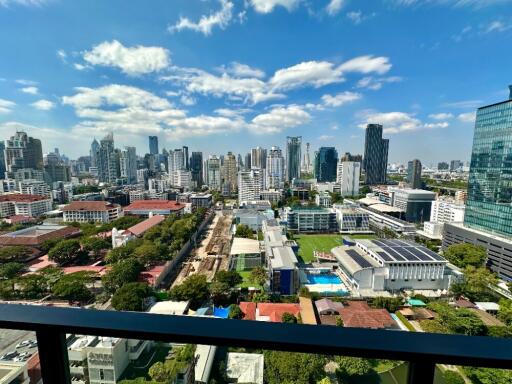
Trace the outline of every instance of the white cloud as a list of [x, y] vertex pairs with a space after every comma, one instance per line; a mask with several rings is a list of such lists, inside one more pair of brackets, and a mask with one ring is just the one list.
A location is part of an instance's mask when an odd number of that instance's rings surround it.
[[29, 80], [25, 79], [19, 79], [15, 80], [15, 82], [21, 85], [30, 86], [34, 86], [38, 84], [36, 81]]
[[333, 96], [328, 94], [322, 96], [322, 100], [325, 105], [331, 107], [338, 107], [348, 103], [356, 101], [362, 98], [362, 94], [346, 91]]
[[179, 21], [174, 25], [168, 27], [168, 31], [172, 33], [181, 31], [186, 29], [202, 33], [206, 36], [210, 35], [214, 27], [218, 26], [219, 28], [224, 29], [228, 26], [232, 19], [233, 15], [233, 9], [234, 5], [231, 1], [223, 0], [219, 0], [221, 7], [220, 11], [213, 12], [209, 15], [204, 15], [196, 22], [193, 21], [186, 17], [180, 17]]
[[84, 65], [79, 63], [74, 63], [73, 66], [76, 70], [82, 71], [84, 70], [91, 69], [92, 67], [88, 65]]
[[38, 93], [38, 88], [34, 86], [28, 86], [30, 87], [25, 87], [20, 89], [21, 92], [33, 95], [37, 95]]
[[[86, 62], [92, 65], [96, 65], [120, 68], [123, 73], [134, 76], [146, 74], [160, 71], [168, 67], [170, 63], [170, 58], [169, 51], [165, 48], [154, 46], [146, 46], [126, 47], [116, 40], [109, 42], [106, 41], [92, 48], [92, 50], [84, 53], [83, 57]], [[80, 68], [75, 65], [75, 69], [86, 69], [81, 67]]]
[[348, 12], [346, 16], [355, 24], [360, 24], [363, 20], [363, 16], [362, 11], [358, 10], [359, 11], [354, 11]]
[[448, 122], [440, 122], [436, 123], [426, 123], [424, 124], [424, 128], [429, 129], [442, 128], [446, 128], [450, 125], [449, 124]]
[[265, 77], [265, 72], [257, 68], [253, 68], [248, 65], [237, 62], [233, 62], [227, 67], [221, 67], [221, 70], [235, 77], [242, 77], [240, 78], [251, 77], [258, 78], [260, 79]]
[[259, 134], [266, 134], [279, 133], [286, 129], [298, 126], [306, 123], [311, 120], [310, 114], [297, 105], [290, 105], [286, 106], [277, 106], [270, 110], [270, 112], [260, 114], [253, 118], [249, 127], [249, 129], [252, 133]]
[[428, 117], [435, 120], [447, 120], [453, 118], [453, 114], [449, 113], [437, 113], [435, 114], [429, 114], [429, 116]]
[[224, 108], [220, 108], [213, 111], [217, 114], [221, 116], [232, 118], [243, 116], [243, 115], [252, 111], [251, 109], [244, 108], [232, 109]]
[[43, 99], [41, 99], [31, 104], [34, 108], [45, 111], [53, 109], [55, 107], [55, 103], [54, 103], [51, 101]]
[[465, 6], [477, 8], [482, 8], [495, 5], [510, 3], [512, 0], [392, 0], [396, 5], [405, 6], [419, 6], [427, 4], [431, 4], [451, 6], [456, 7], [465, 7]]
[[459, 114], [457, 118], [461, 121], [467, 123], [471, 123], [475, 122], [476, 116], [476, 112], [466, 112], [468, 113], [463, 113]]
[[14, 102], [8, 100], [2, 99], [0, 99], [0, 114], [6, 114], [11, 112], [13, 107], [16, 105]]
[[332, 16], [336, 15], [342, 8], [344, 5], [345, 4], [345, 0], [330, 0], [330, 1], [326, 8], [327, 13]]
[[318, 138], [318, 140], [322, 141], [326, 141], [334, 139], [334, 136], [330, 135], [320, 135]]
[[342, 64], [339, 68], [342, 72], [356, 72], [366, 74], [374, 72], [379, 74], [383, 74], [387, 72], [391, 69], [392, 65], [387, 57], [375, 57], [372, 55], [365, 55], [349, 60]]
[[196, 104], [196, 100], [194, 97], [187, 95], [182, 95], [180, 99], [180, 101], [183, 105], [188, 106], [192, 106]]
[[341, 70], [335, 68], [333, 63], [325, 61], [309, 61], [307, 62], [303, 62], [290, 67], [278, 70], [269, 81], [269, 83], [274, 89], [287, 90], [302, 87], [308, 85], [319, 87], [329, 84], [335, 83], [339, 83], [344, 81]]
[[67, 53], [62, 49], [60, 49], [56, 51], [56, 53], [57, 57], [63, 62], [65, 63], [67, 58]]
[[260, 13], [271, 13], [276, 6], [281, 6], [285, 8], [289, 11], [291, 11], [299, 4], [300, 0], [250, 0], [251, 4], [256, 11]]
[[384, 129], [384, 133], [390, 134], [394, 134], [425, 129], [447, 128], [450, 124], [446, 122], [428, 123], [424, 123], [413, 114], [405, 112], [389, 112], [383, 113], [370, 110], [366, 110], [359, 112], [358, 116], [362, 122], [358, 126], [363, 129], [366, 128], [366, 125], [371, 123], [382, 124]]
[[498, 20], [495, 20], [486, 25], [484, 28], [485, 33], [499, 32], [503, 32], [509, 30], [512, 26], [511, 24], [507, 24], [502, 21]]
[[376, 78], [369, 76], [363, 78], [358, 81], [357, 86], [359, 88], [366, 88], [372, 90], [380, 90], [384, 84], [389, 83], [395, 83], [400, 82], [404, 79], [398, 76], [393, 76]]
[[37, 7], [42, 6], [50, 2], [50, 0], [0, 0], [0, 6], [5, 7], [9, 7], [10, 5], [31, 6], [35, 6]]
[[464, 101], [449, 102], [442, 104], [443, 107], [450, 108], [471, 109], [475, 109], [482, 105], [483, 101], [481, 100], [462, 100]]

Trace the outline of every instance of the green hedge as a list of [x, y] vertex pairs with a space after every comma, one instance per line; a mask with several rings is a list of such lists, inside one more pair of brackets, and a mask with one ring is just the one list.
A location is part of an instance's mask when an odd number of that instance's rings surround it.
[[416, 330], [408, 320], [398, 311], [396, 311], [395, 314], [399, 319], [409, 330], [409, 331], [416, 332]]

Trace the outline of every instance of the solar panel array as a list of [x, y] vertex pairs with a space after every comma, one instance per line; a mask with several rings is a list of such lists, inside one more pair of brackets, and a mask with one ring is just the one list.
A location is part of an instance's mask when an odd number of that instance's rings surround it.
[[374, 245], [375, 245], [382, 249], [375, 252], [386, 262], [421, 261], [446, 261], [441, 256], [425, 247], [418, 244], [401, 240], [381, 239], [377, 240], [371, 240]]
[[372, 264], [370, 263], [356, 251], [351, 249], [346, 251], [347, 255], [351, 257], [361, 268], [371, 268], [372, 266]]

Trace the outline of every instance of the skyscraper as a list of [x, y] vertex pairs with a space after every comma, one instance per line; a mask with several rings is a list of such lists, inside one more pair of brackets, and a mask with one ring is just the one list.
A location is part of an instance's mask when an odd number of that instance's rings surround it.
[[219, 191], [221, 187], [220, 162], [220, 159], [215, 155], [211, 155], [207, 161], [207, 183], [210, 189]]
[[266, 164], [267, 150], [265, 149], [260, 147], [256, 147], [251, 150], [251, 168], [262, 169], [266, 168]]
[[245, 156], [244, 166], [244, 170], [246, 170], [246, 171], [251, 169], [251, 161], [252, 163], [251, 157], [251, 153], [247, 153]]
[[379, 124], [368, 124], [366, 129], [365, 140], [365, 149], [363, 163], [366, 176], [366, 184], [370, 185], [379, 184], [386, 184], [387, 165], [388, 157], [389, 139], [382, 139], [383, 130], [383, 126]]
[[172, 174], [172, 172], [179, 170], [185, 169], [186, 164], [185, 159], [185, 155], [183, 149], [177, 149], [169, 151], [168, 162], [168, 170], [169, 174]]
[[94, 137], [93, 143], [92, 141], [90, 149], [91, 165], [93, 167], [97, 167], [97, 158], [100, 146], [97, 140]]
[[458, 160], [451, 160], [450, 163], [450, 171], [456, 171], [460, 169], [463, 165], [462, 161]]
[[184, 146], [182, 147], [183, 153], [184, 165], [184, 169], [188, 170], [190, 169], [189, 162], [190, 161], [189, 156], [189, 151], [188, 146]]
[[203, 181], [203, 156], [202, 152], [191, 152], [190, 164], [191, 178], [196, 187], [200, 187], [204, 184]]
[[240, 171], [238, 174], [238, 194], [239, 204], [243, 201], [249, 201], [260, 200], [261, 192], [263, 188], [263, 175], [264, 171], [261, 169], [253, 169], [249, 171]]
[[99, 149], [97, 153], [96, 158], [98, 171], [98, 178], [100, 182], [109, 183], [114, 183], [118, 175], [117, 171], [117, 167], [116, 154], [115, 152], [113, 135], [114, 134], [110, 133], [101, 140], [99, 145]]
[[310, 148], [310, 143], [306, 143], [306, 152], [304, 155], [303, 167], [304, 172], [309, 173], [311, 172], [311, 167]]
[[315, 161], [315, 166], [314, 170], [315, 176], [318, 182], [325, 182], [336, 181], [336, 177], [338, 160], [338, 153], [334, 147], [322, 147], [316, 152]]
[[339, 168], [339, 174], [341, 194], [343, 196], [355, 196], [359, 194], [360, 167], [360, 163], [356, 162], [340, 161]]
[[281, 149], [278, 147], [272, 147], [268, 153], [267, 157], [266, 172], [266, 188], [271, 189], [281, 189], [284, 185], [284, 180], [285, 176], [284, 171], [284, 158]]
[[512, 93], [512, 87], [509, 100], [479, 108], [477, 111], [468, 184], [468, 195], [464, 223], [468, 227], [491, 232], [512, 237]]
[[422, 184], [421, 180], [422, 166], [421, 161], [417, 159], [408, 162], [407, 175], [407, 181], [410, 187], [414, 189], [418, 189], [421, 188]]
[[4, 153], [5, 149], [5, 145], [4, 141], [0, 141], [0, 178], [4, 178], [4, 174], [6, 170], [5, 163], [5, 155]]
[[299, 137], [287, 137], [286, 150], [286, 179], [289, 183], [295, 178], [300, 178], [301, 151], [302, 137], [298, 136]]
[[235, 155], [231, 152], [228, 152], [226, 156], [224, 157], [224, 161], [222, 167], [222, 181], [223, 191], [227, 194], [229, 194], [236, 191], [237, 187], [237, 164]]
[[129, 184], [135, 184], [137, 181], [137, 165], [136, 148], [128, 146], [120, 152], [120, 176], [126, 179]]
[[41, 142], [40, 140], [29, 136], [24, 132], [16, 132], [16, 134], [9, 139], [5, 141], [4, 157], [6, 172], [13, 174], [12, 173], [20, 169], [32, 169], [43, 170], [43, 158]]
[[155, 155], [159, 153], [158, 137], [156, 136], [149, 136], [149, 152], [151, 155]]

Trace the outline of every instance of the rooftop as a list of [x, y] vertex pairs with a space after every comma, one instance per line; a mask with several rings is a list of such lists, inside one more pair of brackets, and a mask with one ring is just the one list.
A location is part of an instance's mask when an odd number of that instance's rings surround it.
[[65, 226], [50, 224], [46, 224], [44, 225], [38, 225], [26, 228], [13, 232], [5, 234], [0, 236], [0, 245], [6, 246], [17, 245], [37, 246], [48, 239], [60, 237], [66, 238], [77, 235], [81, 233], [80, 229], [70, 226]]
[[129, 228], [128, 229], [129, 232], [136, 236], [140, 236], [146, 232], [146, 231], [155, 226], [159, 224], [166, 219], [165, 218], [165, 217], [161, 215], [155, 215]]
[[295, 267], [298, 262], [298, 260], [292, 248], [288, 246], [281, 246], [272, 248], [273, 257], [271, 260], [272, 268], [277, 269], [283, 268], [286, 269], [291, 269], [295, 268]]
[[8, 194], [4, 195], [0, 195], [0, 202], [33, 202], [46, 200], [50, 200], [50, 198], [46, 196], [33, 195], [27, 194]]
[[185, 207], [185, 205], [175, 201], [167, 200], [139, 200], [133, 202], [128, 206], [124, 208], [125, 211], [136, 210], [146, 210], [150, 209], [163, 210], [179, 211]]
[[248, 254], [260, 254], [260, 243], [258, 240], [243, 238], [235, 237], [232, 244], [230, 253], [231, 255]]
[[357, 241], [361, 245], [383, 261], [384, 262], [447, 262], [444, 258], [424, 246], [411, 241], [383, 239], [373, 240], [368, 240], [362, 239]]
[[62, 209], [64, 211], [107, 211], [111, 209], [120, 206], [117, 204], [113, 204], [109, 202], [105, 201], [73, 201]]
[[227, 367], [226, 372], [229, 379], [236, 379], [237, 383], [263, 384], [264, 364], [264, 358], [263, 354], [238, 353], [230, 352], [227, 359]]
[[150, 308], [149, 313], [167, 315], [181, 315], [186, 313], [188, 309], [189, 305], [189, 301], [162, 301], [156, 303]]
[[388, 312], [384, 309], [371, 309], [366, 302], [359, 302], [351, 301], [342, 309], [340, 309], [340, 316], [343, 321], [343, 326], [346, 327], [369, 328], [376, 329], [391, 328], [395, 328], [397, 325]]

